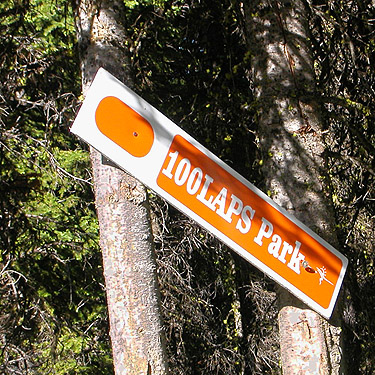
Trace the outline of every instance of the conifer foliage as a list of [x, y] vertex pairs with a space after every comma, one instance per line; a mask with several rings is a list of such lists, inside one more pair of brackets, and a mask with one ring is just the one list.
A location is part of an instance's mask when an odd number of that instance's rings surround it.
[[[89, 157], [86, 147], [68, 132], [81, 99], [79, 57], [74, 26], [74, 6], [64, 0], [3, 0], [0, 7], [0, 374], [111, 374], [112, 367], [101, 256], [98, 244], [98, 228], [94, 204]], [[246, 43], [244, 3], [231, 0], [126, 0], [126, 46], [129, 50], [135, 91], [165, 114], [259, 188], [264, 188], [261, 171], [265, 156], [258, 150], [257, 107], [251, 75], [251, 56]], [[343, 313], [347, 367], [354, 374], [372, 374], [375, 370], [374, 283], [375, 193], [374, 188], [375, 164], [374, 3], [369, 0], [330, 1], [308, 0], [305, 4], [310, 30], [309, 41], [314, 53], [314, 66], [324, 126], [326, 147], [323, 155], [328, 173], [324, 183], [335, 210], [339, 248], [349, 259], [349, 270], [344, 284]], [[149, 191], [153, 215], [153, 227], [169, 362], [172, 374], [280, 374], [277, 333], [277, 307], [274, 283], [180, 213]]]

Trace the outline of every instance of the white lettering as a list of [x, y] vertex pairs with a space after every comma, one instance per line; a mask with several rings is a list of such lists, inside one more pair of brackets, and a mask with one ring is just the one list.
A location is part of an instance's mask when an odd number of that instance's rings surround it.
[[261, 246], [263, 245], [262, 239], [264, 238], [262, 237], [270, 238], [271, 234], [272, 236], [273, 229], [273, 225], [269, 221], [264, 218], [262, 218], [262, 224], [257, 236], [254, 238], [254, 242]]
[[282, 240], [280, 236], [276, 234], [275, 233], [272, 237], [272, 242], [269, 244], [268, 249], [269, 254], [273, 255], [276, 258], [280, 257], [279, 256], [279, 252], [282, 242]]
[[301, 262], [305, 259], [305, 256], [299, 252], [299, 251], [301, 244], [299, 241], [295, 241], [296, 245], [295, 247], [291, 258], [290, 261], [287, 266], [291, 269], [298, 274], [300, 274], [300, 266]]
[[187, 187], [187, 192], [192, 195], [194, 195], [198, 191], [201, 184], [203, 173], [201, 169], [197, 167], [195, 168], [194, 168], [190, 175], [188, 179], [186, 189]]
[[238, 221], [236, 225], [236, 229], [238, 229], [241, 233], [245, 234], [250, 230], [251, 226], [251, 220], [253, 219], [255, 212], [256, 211], [249, 206], [247, 204], [243, 209], [241, 213], [241, 217]]
[[231, 196], [231, 202], [229, 207], [227, 213], [223, 216], [226, 221], [230, 223], [232, 222], [232, 216], [233, 214], [238, 215], [240, 214], [243, 207], [243, 202], [237, 197], [233, 194]]
[[[207, 174], [204, 174], [201, 168], [195, 167], [193, 170], [189, 158], [184, 158], [177, 163], [179, 152], [175, 151], [168, 154], [170, 160], [166, 168], [161, 171], [164, 175], [175, 182], [177, 186], [182, 186], [186, 183], [186, 190], [188, 194], [193, 195], [202, 203], [229, 223], [233, 222], [233, 216], [238, 217], [235, 228], [241, 233], [245, 234], [249, 232], [255, 215], [255, 210], [249, 205], [244, 206], [244, 202], [234, 194], [229, 193], [231, 198], [229, 203], [228, 191], [228, 187], [222, 187], [219, 193], [215, 196], [207, 193], [212, 183], [214, 184], [210, 191], [217, 191], [213, 178]], [[295, 273], [300, 274], [301, 263], [306, 257], [300, 253], [301, 242], [295, 240], [295, 247], [282, 239], [279, 234], [273, 234], [274, 227], [272, 223], [262, 216], [262, 222], [254, 241], [257, 245], [262, 246], [264, 239], [272, 239], [268, 246], [268, 253], [295, 272]], [[287, 262], [288, 254], [291, 255], [288, 264]], [[203, 175], [204, 177], [204, 182], [202, 185]]]
[[216, 211], [216, 213], [220, 216], [225, 219], [225, 206], [227, 194], [227, 189], [224, 187], [223, 187], [212, 203], [213, 207], [219, 206]]
[[213, 198], [213, 196], [210, 196], [208, 200], [206, 199], [206, 195], [210, 184], [214, 181], [213, 178], [206, 174], [205, 177], [205, 182], [200, 192], [196, 197], [196, 198], [212, 210], [213, 210], [214, 212], [215, 208], [212, 204]]
[[189, 175], [191, 167], [191, 165], [190, 161], [186, 158], [183, 158], [179, 163], [176, 170], [174, 178], [175, 182], [178, 186], [182, 186], [186, 181]]
[[283, 247], [283, 248], [279, 257], [278, 258], [281, 262], [285, 264], [286, 262], [286, 261], [285, 257], [287, 253], [290, 254], [292, 254], [293, 250], [293, 246], [292, 246], [288, 243], [285, 241], [284, 240]]
[[162, 172], [165, 175], [169, 178], [172, 179], [173, 177], [172, 173], [171, 173], [176, 162], [177, 158], [179, 154], [179, 152], [177, 151], [173, 152], [172, 154], [172, 152], [168, 155], [171, 159], [166, 169], [163, 169]]

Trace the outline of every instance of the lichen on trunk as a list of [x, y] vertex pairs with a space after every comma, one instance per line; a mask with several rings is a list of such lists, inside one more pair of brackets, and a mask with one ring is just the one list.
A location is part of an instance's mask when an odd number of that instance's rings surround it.
[[[255, 4], [247, 2], [244, 9], [247, 28], [247, 37], [252, 58], [252, 77], [258, 103], [258, 119], [260, 144], [263, 155], [263, 173], [265, 180], [265, 185], [273, 199], [281, 206], [334, 246], [336, 246], [334, 219], [324, 186], [325, 173], [322, 155], [324, 150], [324, 134], [320, 119], [320, 109], [317, 102], [312, 59], [308, 42], [306, 16], [303, 2], [299, 0], [291, 1], [259, 1]], [[280, 308], [279, 317], [280, 345], [283, 374], [339, 374], [343, 373], [340, 343], [341, 329], [338, 324], [339, 320], [329, 323], [284, 290], [279, 291]]]
[[[90, 149], [94, 178], [95, 195], [100, 231], [100, 243], [102, 251], [110, 326], [110, 335], [112, 344], [115, 373], [119, 375], [129, 374], [136, 375], [163, 375], [168, 373], [167, 362], [160, 310], [160, 303], [149, 208], [146, 188], [135, 179], [110, 163], [103, 163], [102, 156], [98, 151]], [[83, 0], [76, 3], [77, 17], [77, 29], [80, 45], [83, 93], [85, 93], [99, 67], [103, 67], [131, 87], [132, 79], [125, 42], [126, 36], [123, 26], [123, 2], [115, 0], [95, 1]]]

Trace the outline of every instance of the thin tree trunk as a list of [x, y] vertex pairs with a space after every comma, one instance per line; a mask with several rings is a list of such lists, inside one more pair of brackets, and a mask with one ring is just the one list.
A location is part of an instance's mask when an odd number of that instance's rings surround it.
[[[306, 20], [306, 11], [301, 0], [284, 1], [270, 1], [260, 0], [255, 2], [248, 1], [244, 7], [247, 35], [252, 56], [253, 82], [259, 106], [259, 132], [264, 161], [263, 169], [267, 188], [275, 201], [334, 246], [338, 246], [334, 228], [334, 219], [324, 191], [324, 161], [321, 156], [324, 150], [322, 127], [316, 97], [312, 58], [308, 44]], [[279, 297], [280, 306], [279, 317], [280, 345], [283, 375], [302, 374], [343, 374], [342, 351], [340, 345], [341, 329], [338, 324], [339, 320], [328, 322], [319, 315], [302, 304], [285, 290], [280, 290]]]
[[[146, 189], [135, 179], [109, 163], [104, 164], [100, 153], [92, 148], [91, 155], [94, 178], [96, 204], [100, 228], [100, 242], [102, 250], [110, 326], [110, 335], [112, 344], [115, 373], [119, 375], [130, 374], [135, 375], [158, 374], [167, 374], [167, 363], [160, 311], [160, 305], [148, 202]], [[125, 44], [126, 38], [125, 31], [121, 24], [124, 16], [122, 1], [97, 1], [83, 0], [77, 4], [77, 30], [80, 44], [83, 91], [85, 93], [99, 67], [105, 68], [129, 86], [132, 81]]]

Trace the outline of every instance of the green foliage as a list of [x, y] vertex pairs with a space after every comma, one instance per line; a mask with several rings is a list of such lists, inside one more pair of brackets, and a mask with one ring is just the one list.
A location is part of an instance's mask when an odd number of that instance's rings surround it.
[[[247, 48], [239, 25], [237, 5], [229, 2], [164, 1], [163, 7], [155, 10], [147, 1], [139, 2], [138, 9], [132, 9], [127, 18], [128, 31], [130, 38], [129, 47], [132, 52], [132, 60], [138, 89], [144, 97], [160, 109], [212, 151], [225, 160], [231, 160], [234, 166], [242, 173], [251, 177], [254, 160], [252, 156], [256, 149], [253, 132], [255, 128], [253, 114], [248, 105], [252, 98], [247, 75], [249, 64]], [[244, 148], [228, 146], [228, 136], [233, 144], [241, 144]], [[139, 43], [143, 48], [138, 48]]]
[[[257, 105], [252, 96], [250, 54], [244, 41], [244, 24], [238, 2], [186, 1], [173, 2], [167, 1], [158, 8], [145, 1], [133, 7], [127, 17], [129, 44], [138, 91], [148, 100], [210, 149], [258, 186], [262, 186], [258, 171], [264, 159], [257, 154], [254, 122]], [[369, 1], [334, 2], [327, 4], [317, 1], [309, 4], [307, 16], [311, 31], [309, 41], [313, 47], [318, 88], [322, 99], [327, 147], [325, 153], [331, 180], [326, 182], [331, 191], [341, 243], [340, 250], [348, 256], [351, 264], [345, 284], [346, 302], [344, 309], [347, 357], [357, 359], [348, 366], [356, 373], [374, 373], [374, 327], [370, 317], [375, 308], [373, 288], [374, 256], [373, 250], [375, 123], [374, 118], [374, 46], [372, 38], [373, 21], [370, 15], [374, 5]], [[255, 284], [254, 271], [235, 258], [235, 272], [230, 272], [231, 256], [209, 237], [191, 228], [173, 209], [161, 214], [161, 227], [167, 222], [168, 233], [163, 233], [158, 250], [166, 312], [165, 320], [170, 328], [168, 339], [173, 370], [177, 373], [240, 373], [244, 367], [246, 373], [271, 373], [278, 370], [277, 356], [270, 354], [277, 351], [277, 343], [268, 334], [277, 328], [272, 321], [273, 291]], [[235, 317], [237, 295], [242, 305], [240, 309], [246, 340], [238, 337]], [[225, 361], [224, 351], [228, 356], [230, 365]], [[243, 274], [237, 271], [243, 267], [247, 270]], [[258, 321], [266, 316], [270, 319], [265, 322]], [[267, 350], [259, 341], [267, 342]], [[257, 311], [254, 315], [248, 314], [249, 310]], [[240, 291], [247, 290], [246, 298]]]
[[311, 40], [314, 50], [319, 88], [325, 110], [325, 126], [329, 131], [327, 135], [327, 148], [325, 153], [331, 181], [331, 195], [334, 206], [341, 249], [349, 258], [349, 269], [345, 284], [346, 290], [344, 313], [346, 341], [350, 359], [348, 366], [353, 373], [367, 374], [374, 373], [375, 339], [375, 330], [374, 321], [370, 318], [375, 310], [374, 287], [373, 277], [375, 256], [374, 248], [375, 182], [375, 102], [374, 98], [375, 74], [373, 69], [375, 56], [372, 34], [374, 25], [370, 15], [375, 11], [372, 1], [349, 1], [315, 5], [310, 14], [311, 32]]
[[0, 334], [0, 372], [4, 374], [109, 374], [112, 370], [107, 332], [106, 311], [98, 237], [98, 229], [91, 188], [90, 160], [87, 153], [69, 133], [68, 126], [73, 118], [80, 87], [78, 58], [74, 53], [75, 38], [72, 12], [65, 1], [3, 1], [0, 6], [0, 75], [2, 83], [0, 90]]
[[[243, 175], [257, 183], [258, 178], [257, 153], [252, 97], [247, 76], [249, 65], [249, 56], [239, 23], [236, 5], [229, 1], [165, 1], [161, 7], [155, 7], [145, 1], [128, 10], [126, 21], [134, 73], [136, 80], [136, 89], [142, 96]], [[167, 207], [154, 197], [152, 202], [160, 228], [168, 228], [159, 235], [155, 236], [164, 313], [171, 370], [174, 374], [209, 374], [270, 373], [270, 364], [277, 362], [276, 319], [275, 295], [272, 285], [252, 267], [176, 211]], [[260, 338], [274, 345], [259, 346]], [[265, 310], [269, 315], [265, 319]]]
[[[0, 3], [0, 228], [0, 372], [6, 374], [111, 374], [112, 368], [96, 217], [91, 184], [90, 163], [86, 149], [67, 131], [76, 110], [81, 89], [72, 10], [68, 2], [61, 0], [5, 0]], [[260, 170], [264, 157], [257, 150], [256, 104], [251, 79], [251, 57], [247, 46], [241, 2], [230, 1], [188, 0], [126, 0], [126, 27], [136, 91], [257, 186], [262, 186]], [[375, 163], [374, 78], [373, 3], [353, 0], [348, 2], [309, 2], [308, 14], [318, 87], [322, 100], [327, 146], [325, 154], [330, 175], [325, 180], [330, 189], [342, 251], [349, 256], [351, 266], [345, 283], [344, 318], [350, 369], [353, 373], [373, 373], [375, 350], [374, 323], [371, 317], [375, 309], [374, 288], [374, 177]], [[279, 367], [274, 284], [185, 217], [153, 195], [150, 200], [154, 211], [155, 241], [171, 370], [175, 374], [277, 374]]]
[[63, 50], [71, 50], [75, 32], [72, 14], [72, 10], [67, 2], [62, 0], [58, 1], [52, 1], [34, 0], [30, 2], [29, 11], [25, 14], [24, 21], [31, 26], [31, 30], [38, 36], [33, 42], [33, 47], [37, 49], [42, 49], [45, 56], [49, 56], [52, 53]]

